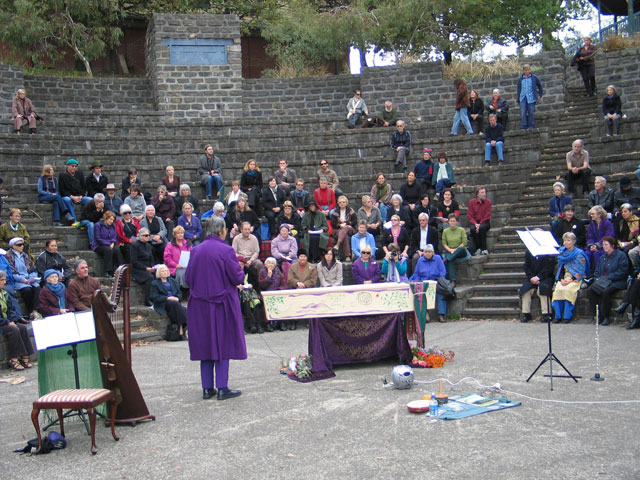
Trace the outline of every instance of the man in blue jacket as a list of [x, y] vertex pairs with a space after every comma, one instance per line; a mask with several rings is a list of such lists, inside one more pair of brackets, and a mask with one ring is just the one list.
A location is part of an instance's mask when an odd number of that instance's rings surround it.
[[[419, 259], [414, 272], [409, 281], [414, 282], [418, 282], [430, 280], [435, 281], [440, 277], [446, 277], [446, 268], [441, 257], [435, 254], [433, 245], [428, 244]], [[437, 310], [439, 317], [439, 322], [444, 323], [447, 310], [447, 303], [440, 293], [436, 293]]]
[[535, 120], [534, 115], [536, 102], [541, 99], [543, 95], [543, 87], [539, 77], [531, 73], [530, 69], [530, 65], [526, 64], [523, 67], [523, 73], [518, 81], [517, 100], [520, 106], [521, 122], [521, 129], [531, 129], [535, 128]]

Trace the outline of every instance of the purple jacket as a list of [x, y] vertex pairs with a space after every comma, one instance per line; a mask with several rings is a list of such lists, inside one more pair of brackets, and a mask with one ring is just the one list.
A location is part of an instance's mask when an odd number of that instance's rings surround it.
[[368, 268], [365, 269], [364, 263], [362, 262], [361, 258], [359, 258], [353, 262], [352, 267], [352, 273], [353, 279], [355, 284], [362, 284], [366, 281], [370, 280], [374, 283], [379, 283], [381, 280], [381, 273], [380, 268], [377, 262], [373, 261], [369, 262]]
[[117, 243], [117, 235], [116, 230], [115, 223], [109, 226], [104, 223], [104, 219], [102, 219], [97, 223], [95, 224], [94, 231], [94, 239], [91, 247], [94, 251], [99, 246], [104, 245], [108, 246], [112, 243]]
[[606, 236], [610, 236], [615, 237], [614, 231], [614, 227], [611, 221], [606, 218], [601, 220], [599, 228], [594, 220], [589, 225], [587, 231], [587, 246], [595, 244], [601, 247], [602, 237]]

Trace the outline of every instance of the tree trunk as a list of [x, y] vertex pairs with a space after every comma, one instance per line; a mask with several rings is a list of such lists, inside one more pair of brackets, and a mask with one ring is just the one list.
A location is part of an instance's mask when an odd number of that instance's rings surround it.
[[80, 59], [84, 65], [88, 77], [92, 78], [93, 77], [92, 70], [90, 64], [90, 63], [86, 57], [78, 48], [75, 44], [71, 45], [75, 53]]

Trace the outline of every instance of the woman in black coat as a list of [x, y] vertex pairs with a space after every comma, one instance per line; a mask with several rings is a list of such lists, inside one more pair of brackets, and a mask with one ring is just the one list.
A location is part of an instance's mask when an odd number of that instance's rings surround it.
[[526, 279], [520, 289], [519, 294], [522, 298], [522, 313], [521, 322], [525, 323], [531, 320], [531, 300], [536, 289], [540, 299], [542, 315], [542, 322], [547, 322], [551, 321], [551, 317], [549, 309], [551, 304], [549, 297], [552, 295], [555, 278], [554, 274], [555, 264], [555, 256], [546, 256], [534, 257], [528, 250], [525, 254], [524, 268]]
[[164, 264], [159, 266], [156, 272], [156, 279], [151, 282], [150, 294], [150, 298], [153, 303], [153, 307], [155, 311], [161, 314], [166, 313], [173, 327], [174, 331], [177, 331], [181, 339], [185, 339], [187, 325], [186, 310], [180, 302], [182, 295], [181, 290], [176, 280], [170, 276], [169, 268]]
[[603, 98], [602, 105], [602, 110], [604, 117], [606, 136], [618, 135], [618, 128], [620, 119], [622, 114], [621, 111], [621, 99], [617, 94], [614, 86], [610, 84], [607, 88], [607, 95]]
[[248, 202], [250, 207], [258, 212], [260, 211], [261, 195], [263, 187], [263, 182], [262, 175], [255, 159], [251, 159], [246, 162], [244, 167], [240, 182], [240, 188], [248, 197]]
[[640, 328], [640, 273], [638, 273], [632, 282], [625, 294], [621, 303], [614, 311], [619, 315], [623, 315], [630, 304], [632, 305], [632, 320], [627, 329], [633, 329]]
[[412, 215], [411, 211], [408, 206], [402, 204], [403, 198], [398, 194], [394, 194], [391, 199], [391, 206], [388, 210], [387, 217], [386, 221], [390, 221], [393, 215], [398, 215], [401, 221], [401, 225], [402, 225], [410, 231], [413, 227], [413, 222]]
[[469, 95], [470, 105], [467, 109], [469, 120], [473, 128], [474, 121], [477, 123], [477, 133], [483, 134], [484, 130], [484, 104], [482, 100], [479, 96], [476, 89], [471, 90]]
[[150, 301], [150, 287], [155, 275], [153, 250], [150, 241], [149, 243], [150, 235], [149, 229], [141, 228], [138, 233], [138, 240], [131, 245], [131, 258], [132, 276], [135, 281], [143, 286], [144, 292], [144, 304], [149, 307], [153, 305]]

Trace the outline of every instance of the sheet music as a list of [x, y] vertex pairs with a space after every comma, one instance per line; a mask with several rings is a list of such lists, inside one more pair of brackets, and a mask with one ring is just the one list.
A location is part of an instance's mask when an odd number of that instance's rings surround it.
[[32, 321], [32, 326], [37, 348], [39, 350], [44, 350], [48, 348], [93, 340], [96, 339], [94, 318], [92, 310], [87, 312], [80, 312], [76, 314], [72, 312], [53, 316], [46, 317], [40, 320], [36, 320]]
[[529, 231], [528, 230], [524, 231], [518, 230], [517, 233], [529, 251], [533, 256], [558, 255], [558, 250], [559, 246], [556, 241], [551, 232], [539, 230]]
[[180, 258], [178, 264], [186, 268], [188, 265], [190, 258], [190, 251], [181, 251]]

